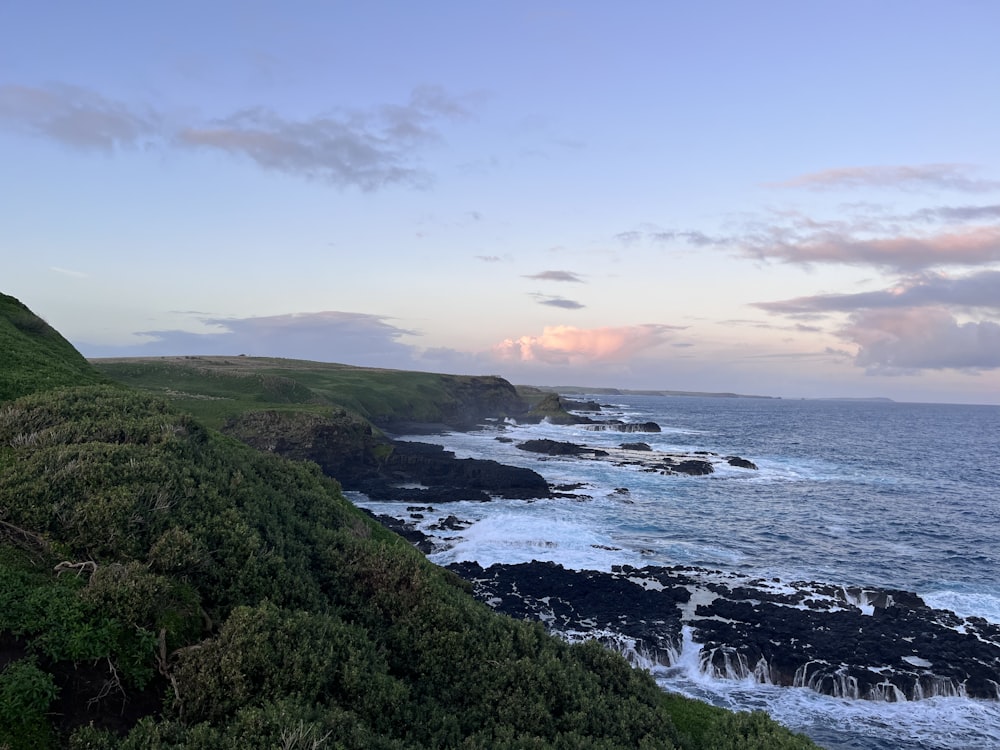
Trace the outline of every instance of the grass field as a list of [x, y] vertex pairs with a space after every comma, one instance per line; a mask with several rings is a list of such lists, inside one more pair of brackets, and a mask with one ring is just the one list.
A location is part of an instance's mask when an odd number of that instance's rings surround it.
[[181, 409], [197, 416], [211, 426], [218, 427], [228, 418], [248, 411], [270, 409], [327, 413], [333, 407], [345, 408], [378, 425], [401, 421], [434, 423], [447, 421], [467, 405], [474, 389], [477, 399], [489, 392], [514, 405], [513, 389], [499, 378], [449, 375], [359, 367], [299, 360], [250, 357], [192, 356], [125, 359], [100, 359], [91, 361], [97, 370], [113, 380], [144, 391], [169, 398]]

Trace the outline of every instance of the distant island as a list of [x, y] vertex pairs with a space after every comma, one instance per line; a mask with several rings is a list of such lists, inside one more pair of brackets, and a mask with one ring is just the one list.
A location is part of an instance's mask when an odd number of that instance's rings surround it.
[[877, 402], [896, 403], [893, 399], [886, 397], [828, 397], [824, 398], [806, 399], [809, 400], [834, 401], [846, 401], [869, 402]]

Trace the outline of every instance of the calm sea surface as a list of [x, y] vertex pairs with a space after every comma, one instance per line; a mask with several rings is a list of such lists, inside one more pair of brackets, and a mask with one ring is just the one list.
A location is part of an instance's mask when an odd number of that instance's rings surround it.
[[[658, 422], [663, 433], [630, 435], [543, 424], [412, 439], [441, 443], [461, 457], [481, 457], [533, 468], [553, 483], [580, 483], [585, 500], [501, 501], [441, 505], [435, 510], [474, 522], [468, 529], [440, 540], [447, 547], [430, 558], [439, 564], [472, 559], [484, 565], [548, 559], [572, 568], [606, 570], [615, 564], [691, 565], [781, 579], [893, 587], [917, 592], [931, 605], [1000, 622], [1000, 407], [856, 401], [812, 401], [599, 395], [590, 397], [605, 406], [601, 418]], [[683, 662], [656, 674], [661, 686], [738, 710], [761, 708], [830, 749], [925, 750], [1000, 748], [1000, 704], [947, 697], [895, 705], [837, 699], [808, 691], [710, 679]], [[640, 440], [657, 450], [709, 451], [748, 458], [760, 467], [755, 472], [724, 466], [708, 477], [664, 476], [595, 461], [544, 457], [515, 449], [515, 443], [537, 436], [607, 447]], [[404, 506], [357, 499], [359, 505], [406, 518]], [[422, 522], [425, 529], [439, 519], [429, 513]], [[616, 489], [628, 487], [628, 503]]]

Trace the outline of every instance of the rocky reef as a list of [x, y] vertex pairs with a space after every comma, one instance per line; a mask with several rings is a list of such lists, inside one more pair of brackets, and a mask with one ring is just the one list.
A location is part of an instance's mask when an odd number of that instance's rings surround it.
[[962, 618], [948, 611], [932, 609], [915, 593], [881, 588], [848, 588], [813, 582], [784, 582], [688, 567], [617, 567], [609, 572], [567, 570], [554, 563], [533, 562], [523, 564], [495, 565], [485, 569], [474, 563], [455, 563], [449, 568], [474, 584], [476, 596], [496, 610], [518, 618], [537, 620], [568, 639], [596, 638], [646, 666], [670, 667], [695, 650], [699, 670], [712, 676], [804, 688], [839, 697], [885, 701], [915, 700], [938, 695], [1000, 700], [1000, 627], [979, 618]]

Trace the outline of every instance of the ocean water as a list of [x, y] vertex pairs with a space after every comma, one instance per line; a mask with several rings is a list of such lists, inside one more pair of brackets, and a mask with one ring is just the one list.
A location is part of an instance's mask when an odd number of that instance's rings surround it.
[[[658, 422], [664, 431], [648, 434], [591, 431], [582, 426], [501, 424], [485, 430], [412, 439], [441, 443], [461, 457], [480, 457], [532, 468], [554, 484], [578, 484], [577, 497], [535, 501], [510, 500], [441, 504], [416, 523], [440, 545], [430, 559], [440, 564], [469, 559], [485, 565], [547, 559], [575, 569], [609, 570], [612, 565], [690, 565], [763, 577], [899, 588], [919, 593], [931, 606], [1000, 623], [1000, 407], [880, 402], [595, 395], [590, 397], [605, 406], [599, 418]], [[946, 697], [892, 704], [831, 698], [811, 691], [710, 678], [697, 671], [694, 645], [670, 669], [652, 668], [660, 686], [737, 710], [762, 709], [831, 750], [982, 750], [1000, 747], [1000, 703]], [[605, 462], [543, 456], [518, 450], [515, 444], [537, 436], [601, 447], [640, 441], [662, 451], [706, 451], [753, 460], [758, 472], [723, 465], [705, 477], [665, 476]], [[410, 520], [404, 505], [355, 498], [360, 506]], [[472, 524], [462, 531], [435, 532], [428, 527], [449, 514]]]

